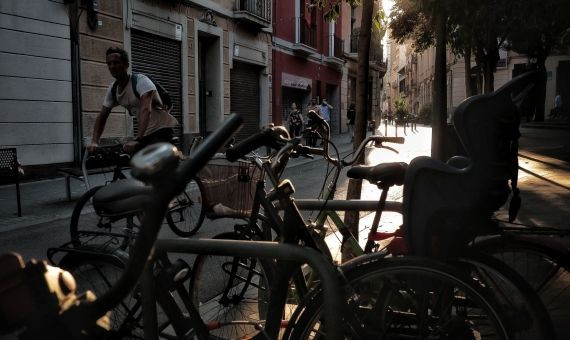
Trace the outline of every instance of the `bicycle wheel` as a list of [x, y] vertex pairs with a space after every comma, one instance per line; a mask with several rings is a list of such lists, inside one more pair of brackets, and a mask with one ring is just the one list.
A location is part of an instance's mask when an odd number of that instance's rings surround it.
[[72, 242], [76, 246], [94, 244], [102, 245], [105, 244], [111, 245], [115, 244], [119, 248], [125, 250], [128, 245], [128, 240], [124, 237], [126, 232], [135, 232], [134, 228], [138, 225], [134, 222], [139, 218], [132, 214], [114, 218], [99, 216], [95, 211], [92, 204], [92, 198], [102, 186], [98, 186], [92, 188], [80, 197], [73, 210], [70, 222], [70, 234]]
[[[347, 282], [345, 289], [347, 308], [343, 313], [345, 338], [350, 339], [487, 339], [512, 339], [501, 307], [477, 285], [450, 266], [429, 260], [410, 257], [395, 258], [373, 261], [371, 256], [362, 256], [358, 265], [342, 266]], [[284, 335], [284, 339], [325, 339], [324, 321], [321, 316], [323, 294], [318, 290], [305, 299], [291, 319]]]
[[485, 240], [475, 243], [475, 248], [481, 251], [492, 255], [508, 265], [521, 275], [537, 293], [543, 302], [549, 314], [555, 329], [556, 336], [560, 339], [566, 338], [570, 331], [570, 325], [567, 321], [567, 316], [570, 309], [567, 301], [570, 301], [570, 257], [567, 250], [559, 249], [549, 244], [551, 240], [534, 237], [504, 236]]
[[[207, 325], [217, 325], [210, 331], [210, 335], [220, 339], [233, 339], [250, 337], [260, 332], [258, 326], [264, 324], [267, 312], [269, 300], [269, 279], [268, 275], [271, 265], [270, 261], [253, 258], [241, 258], [229, 256], [198, 255], [193, 266], [193, 273], [190, 283], [190, 294], [202, 318]], [[247, 238], [237, 232], [226, 232], [213, 237], [216, 239], [243, 240]], [[284, 316], [290, 315], [294, 306], [288, 306]]]
[[553, 325], [545, 306], [533, 288], [513, 269], [490, 255], [478, 252], [468, 251], [453, 260], [460, 271], [471, 277], [485, 289], [489, 289], [505, 311], [511, 325], [515, 339], [542, 340], [555, 339]]
[[[83, 292], [90, 289], [97, 296], [103, 295], [111, 286], [115, 284], [121, 275], [126, 265], [126, 255], [119, 255], [97, 256], [92, 255], [86, 256], [73, 253], [69, 253], [60, 261], [59, 266], [72, 274], [77, 284], [77, 292]], [[111, 330], [107, 338], [112, 339], [144, 339], [144, 335], [142, 327], [142, 310], [140, 301], [136, 294], [130, 294], [111, 312]]]
[[203, 203], [203, 184], [198, 178], [194, 178], [188, 183], [184, 192], [179, 195], [172, 201], [166, 216], [167, 222], [174, 233], [182, 237], [189, 237], [193, 235], [198, 231], [202, 224], [205, 216], [205, 207]]

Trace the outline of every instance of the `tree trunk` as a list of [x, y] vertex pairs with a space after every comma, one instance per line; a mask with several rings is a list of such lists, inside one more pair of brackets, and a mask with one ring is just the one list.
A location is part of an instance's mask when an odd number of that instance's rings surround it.
[[538, 82], [536, 92], [536, 103], [535, 108], [534, 121], [539, 122], [543, 122], [545, 119], [545, 107], [546, 95], [547, 75], [547, 71], [545, 66], [545, 62], [546, 58], [539, 58], [538, 63], [539, 81]]
[[[362, 0], [362, 7], [361, 28], [359, 33], [358, 48], [358, 65], [356, 91], [356, 104], [355, 127], [353, 145], [353, 150], [356, 150], [360, 144], [366, 137], [367, 121], [367, 113], [366, 111], [367, 105], [369, 63], [369, 55], [371, 36], [374, 5], [374, 0]], [[359, 212], [346, 212], [344, 221], [354, 236], [358, 239], [358, 232]], [[348, 186], [346, 199], [360, 199], [362, 181], [350, 179]], [[343, 249], [342, 254], [342, 262], [350, 258], [349, 253]], [[362, 157], [356, 162], [359, 164], [363, 163], [364, 157]]]
[[465, 79], [466, 98], [467, 98], [473, 95], [473, 90], [471, 86], [471, 48], [469, 47], [465, 49], [464, 56], [464, 62], [465, 74], [464, 81]]
[[432, 157], [440, 160], [444, 160], [445, 154], [444, 150], [445, 140], [445, 136], [447, 121], [447, 90], [446, 67], [446, 23], [447, 15], [444, 9], [441, 7], [435, 9], [436, 21], [436, 44], [435, 67], [432, 109], [432, 138], [431, 153]]
[[484, 70], [484, 84], [485, 88], [484, 93], [490, 93], [494, 91], [494, 75], [493, 66], [492, 68], [489, 61], [488, 61]]

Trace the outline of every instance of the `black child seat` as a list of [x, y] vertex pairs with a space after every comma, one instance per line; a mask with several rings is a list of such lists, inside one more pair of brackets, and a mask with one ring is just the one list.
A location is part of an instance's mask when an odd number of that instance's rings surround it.
[[[464, 246], [483, 226], [491, 226], [489, 217], [507, 201], [510, 194], [509, 179], [515, 196], [511, 201], [510, 220], [514, 219], [520, 205], [516, 183], [518, 171], [518, 162], [517, 158], [520, 116], [521, 112], [525, 108], [537, 78], [537, 73], [529, 72], [513, 79], [491, 94], [473, 96], [463, 101], [454, 113], [454, 127], [468, 157], [455, 156], [445, 163], [429, 157], [417, 157], [409, 165], [405, 176], [403, 206], [404, 228], [410, 252], [415, 255], [450, 254]], [[438, 240], [435, 244], [433, 236]]]

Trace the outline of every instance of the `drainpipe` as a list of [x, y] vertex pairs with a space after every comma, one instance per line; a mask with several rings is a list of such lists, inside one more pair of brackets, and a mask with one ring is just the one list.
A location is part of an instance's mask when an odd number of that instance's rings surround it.
[[83, 134], [82, 128], [81, 95], [80, 59], [79, 52], [79, 5], [77, 0], [69, 5], [70, 31], [71, 57], [72, 98], [73, 118], [73, 144], [74, 162], [76, 165], [80, 163], [82, 155], [81, 154]]

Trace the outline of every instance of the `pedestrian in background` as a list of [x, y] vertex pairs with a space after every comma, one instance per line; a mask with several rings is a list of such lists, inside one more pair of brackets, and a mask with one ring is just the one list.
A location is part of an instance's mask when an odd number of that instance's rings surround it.
[[289, 133], [291, 137], [296, 137], [300, 136], [304, 121], [300, 110], [298, 110], [295, 102], [294, 101], [291, 105], [291, 110], [289, 114], [288, 122], [289, 128]]
[[355, 108], [355, 104], [351, 103], [347, 111], [347, 117], [348, 133], [349, 131], [351, 137], [350, 141], [352, 142], [354, 137], [354, 129], [355, 113], [356, 115]]
[[320, 107], [320, 112], [322, 116], [329, 125], [330, 125], [330, 118], [331, 110], [334, 108], [327, 102], [326, 98], [323, 98]]

